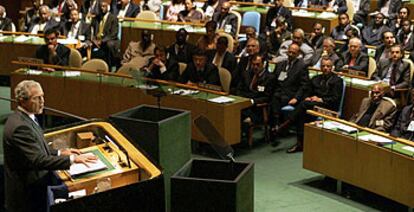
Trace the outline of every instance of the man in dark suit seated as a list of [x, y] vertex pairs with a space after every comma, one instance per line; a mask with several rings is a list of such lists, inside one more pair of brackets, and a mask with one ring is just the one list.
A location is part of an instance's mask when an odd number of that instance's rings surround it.
[[101, 2], [101, 8], [102, 12], [101, 16], [96, 18], [93, 25], [95, 34], [92, 40], [94, 47], [92, 54], [92, 58], [99, 58], [105, 60], [110, 67], [114, 65], [118, 65], [120, 60], [120, 42], [118, 39], [118, 19], [114, 15], [109, 12], [109, 6], [107, 2]]
[[368, 64], [369, 60], [368, 55], [361, 51], [362, 45], [362, 43], [360, 39], [355, 37], [356, 38], [351, 38], [349, 41], [348, 48], [349, 50], [343, 54], [343, 66], [340, 68], [343, 70], [353, 70], [365, 72], [367, 75], [368, 71]]
[[331, 33], [331, 37], [335, 40], [339, 40], [343, 41], [348, 39], [346, 32], [350, 27], [351, 29], [351, 23], [349, 17], [347, 13], [343, 13], [338, 16], [338, 22], [339, 24], [334, 28], [333, 29]]
[[366, 127], [380, 131], [388, 132], [391, 128], [394, 122], [394, 118], [396, 113], [396, 105], [394, 101], [384, 96], [389, 87], [389, 86], [382, 84], [375, 84], [371, 90], [371, 96], [363, 99], [359, 110], [350, 120], [350, 122], [353, 122], [361, 126]]
[[335, 46], [336, 48], [335, 41], [330, 37], [326, 37], [323, 41], [323, 43], [322, 48], [316, 49], [315, 53], [311, 59], [311, 65], [315, 68], [320, 69], [321, 61], [323, 57], [329, 57], [334, 64], [336, 70], [338, 70], [343, 66], [343, 62], [341, 58], [339, 57], [335, 51]]
[[48, 6], [44, 5], [43, 5], [39, 7], [39, 17], [35, 19], [33, 19], [28, 30], [29, 33], [36, 34], [41, 33], [47, 31], [48, 29], [55, 28], [59, 28], [59, 23], [55, 21], [56, 20], [52, 18], [50, 14], [50, 10]]
[[324, 33], [325, 29], [321, 23], [317, 22], [313, 24], [313, 30], [306, 39], [313, 49], [318, 49], [323, 46], [322, 45], [324, 38]]
[[[66, 66], [69, 64], [69, 60], [70, 50], [69, 48], [63, 45], [58, 43], [57, 40], [59, 33], [56, 29], [49, 29], [45, 32], [45, 36], [44, 39], [46, 44], [39, 47], [36, 52], [36, 58], [42, 59], [45, 64], [58, 65], [62, 66]], [[53, 69], [47, 68], [47, 70], [52, 71], [53, 71]]]
[[410, 51], [414, 50], [414, 38], [412, 26], [413, 28], [413, 26], [410, 20], [405, 20], [401, 22], [403, 23], [402, 24], [401, 28], [398, 32], [397, 36], [397, 43], [400, 44], [404, 52], [405, 51]]
[[377, 68], [373, 74], [372, 79], [385, 82], [389, 84], [391, 88], [390, 95], [391, 97], [396, 98], [400, 97], [399, 93], [395, 93], [395, 89], [404, 89], [409, 88], [410, 84], [410, 66], [408, 62], [402, 60], [403, 56], [403, 53], [400, 45], [395, 45], [390, 48], [390, 59], [382, 59], [377, 66]]
[[365, 44], [367, 45], [371, 45], [376, 46], [381, 44], [381, 39], [382, 33], [383, 33], [390, 30], [388, 26], [384, 23], [385, 16], [381, 13], [379, 13], [375, 15], [375, 21], [370, 25], [366, 27], [362, 30], [362, 38]]
[[88, 55], [86, 49], [92, 45], [91, 38], [91, 27], [88, 23], [87, 25], [83, 20], [80, 20], [79, 16], [79, 12], [76, 10], [71, 10], [70, 13], [70, 21], [65, 23], [63, 29], [62, 27], [63, 35], [68, 38], [75, 39], [79, 40], [81, 43], [81, 47], [78, 49], [84, 58]]
[[347, 7], [346, 0], [308, 0], [310, 1], [310, 5], [318, 7], [322, 7], [326, 9], [325, 10], [329, 12], [333, 12], [339, 14], [346, 13], [348, 9]]
[[367, 25], [368, 19], [368, 15], [370, 11], [370, 5], [371, 1], [369, 0], [359, 0], [359, 7], [357, 12], [356, 10], [353, 19], [353, 24], [355, 25], [359, 24], [358, 25], [362, 24], [363, 26], [366, 25]]
[[195, 46], [194, 45], [187, 42], [189, 36], [187, 31], [183, 28], [182, 28], [177, 31], [176, 36], [176, 41], [170, 46], [169, 46], [167, 50], [170, 57], [176, 61], [179, 62], [186, 63], [190, 63], [192, 60], [193, 52], [195, 48]]
[[393, 33], [390, 31], [386, 31], [381, 34], [381, 39], [382, 41], [381, 45], [376, 48], [375, 56], [374, 56], [377, 63], [382, 59], [388, 59], [389, 57], [391, 45], [392, 47], [396, 42], [396, 40]]
[[246, 50], [246, 54], [240, 58], [236, 69], [235, 70], [231, 70], [232, 79], [231, 86], [231, 93], [235, 93], [244, 72], [248, 71], [250, 67], [251, 56], [252, 56], [259, 53], [260, 51], [260, 44], [257, 38], [251, 38], [247, 41]]
[[1, 4], [0, 6], [0, 31], [12, 31], [12, 21], [11, 19], [6, 17], [6, 10]]
[[217, 39], [216, 50], [213, 50], [207, 51], [208, 56], [208, 60], [211, 64], [212, 63], [218, 67], [218, 68], [222, 67], [227, 69], [230, 73], [236, 69], [237, 67], [237, 63], [236, 59], [233, 54], [227, 51], [228, 45], [228, 40], [227, 38], [223, 36], [224, 37], [220, 37]]
[[140, 7], [130, 0], [116, 0], [116, 4], [111, 7], [111, 12], [118, 18], [130, 17], [135, 18], [138, 14], [140, 11]]
[[402, 0], [378, 0], [377, 5], [377, 10], [375, 11], [378, 11], [382, 13], [388, 18], [391, 20], [395, 18], [397, 14], [398, 10], [401, 6], [402, 4]]
[[193, 59], [192, 63], [189, 63], [184, 71], [180, 77], [179, 76], [178, 82], [183, 83], [197, 83], [214, 85], [221, 86], [220, 78], [218, 70], [216, 66], [211, 63], [208, 63], [207, 58], [206, 52], [202, 50], [198, 49], [193, 53]]
[[148, 64], [142, 69], [147, 72], [147, 77], [158, 79], [166, 80], [175, 81], [178, 79], [179, 73], [179, 67], [178, 63], [171, 58], [167, 58], [167, 54], [166, 49], [165, 47], [155, 47], [154, 52], [154, 57], [150, 58]]
[[85, 0], [82, 5], [81, 10], [82, 15], [83, 13], [83, 18], [87, 23], [91, 23], [93, 18], [95, 17], [99, 17], [101, 14], [102, 13], [101, 8], [101, 4], [102, 0]]
[[41, 128], [35, 116], [43, 112], [44, 104], [44, 93], [39, 83], [31, 80], [25, 80], [17, 84], [14, 91], [18, 106], [14, 113], [9, 116], [4, 127], [3, 141], [4, 155], [5, 185], [5, 203], [7, 211], [20, 211], [43, 212], [48, 211], [47, 186], [52, 184], [54, 178], [56, 178], [51, 171], [54, 170], [67, 170], [74, 163], [79, 163], [94, 162], [97, 157], [91, 156], [79, 155], [81, 151], [73, 149], [63, 149], [59, 151], [50, 149], [46, 142]]
[[221, 11], [219, 12], [215, 12], [213, 15], [212, 20], [216, 22], [218, 27], [216, 28], [221, 29], [225, 32], [230, 34], [234, 37], [235, 37], [237, 32], [238, 22], [237, 16], [232, 13], [229, 13], [230, 8], [231, 6], [229, 2], [224, 2], [221, 7]]
[[394, 125], [392, 130], [390, 134], [395, 137], [399, 137], [412, 141], [414, 141], [414, 103], [414, 89], [411, 89], [410, 93], [412, 102], [408, 105], [403, 108], [401, 112], [395, 125]]
[[[294, 43], [289, 46], [288, 53], [288, 59], [280, 62], [275, 65], [274, 76], [270, 84], [272, 88], [272, 92], [270, 108], [270, 123], [272, 127], [272, 134], [277, 130], [280, 123], [281, 113], [281, 108], [287, 105], [295, 106], [304, 99], [304, 90], [309, 82], [309, 77], [308, 68], [305, 64], [302, 58], [298, 58], [300, 50], [299, 46]], [[270, 141], [273, 143], [273, 139]]]
[[312, 121], [315, 117], [308, 115], [305, 111], [312, 109], [316, 106], [322, 107], [330, 110], [337, 111], [339, 107], [343, 91], [343, 80], [332, 72], [333, 68], [333, 62], [328, 58], [323, 58], [321, 65], [321, 70], [323, 74], [313, 77], [305, 90], [305, 97], [300, 103], [299, 101], [293, 112], [289, 114], [288, 119], [283, 123], [282, 123], [277, 131], [279, 133], [284, 130], [292, 123], [296, 122], [297, 132], [297, 143], [292, 147], [287, 150], [288, 153], [298, 152], [303, 150], [304, 126], [305, 123]]
[[250, 59], [250, 66], [249, 71], [243, 72], [241, 81], [238, 87], [237, 91], [237, 95], [247, 98], [251, 99], [253, 106], [242, 111], [242, 119], [244, 123], [250, 124], [255, 124], [260, 123], [263, 119], [262, 114], [262, 109], [255, 106], [261, 103], [268, 102], [271, 93], [270, 83], [272, 78], [272, 74], [267, 71], [265, 67], [265, 60], [263, 56], [259, 54], [254, 54]]
[[266, 15], [265, 24], [265, 32], [269, 32], [276, 28], [276, 18], [280, 16], [283, 16], [288, 24], [288, 29], [291, 30], [292, 26], [292, 15], [291, 11], [287, 8], [283, 6], [283, 0], [275, 0], [274, 2], [274, 6], [269, 9]]

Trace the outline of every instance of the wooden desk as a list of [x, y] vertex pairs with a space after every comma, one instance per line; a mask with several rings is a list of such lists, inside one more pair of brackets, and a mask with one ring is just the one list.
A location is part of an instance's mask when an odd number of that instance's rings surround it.
[[391, 199], [410, 207], [414, 207], [414, 183], [413, 179], [414, 173], [414, 158], [367, 142], [358, 141], [353, 137], [329, 130], [319, 128], [312, 124], [306, 124], [305, 129], [303, 161], [303, 168], [320, 173], [342, 181], [362, 188]]
[[[114, 76], [97, 77], [97, 74], [85, 73], [78, 77], [63, 77], [63, 72], [44, 73], [40, 75], [26, 75], [25, 72], [15, 72], [11, 74], [11, 91], [19, 81], [26, 79], [32, 79], [38, 81], [42, 86], [45, 93], [45, 100], [47, 106], [89, 118], [105, 118], [112, 114], [143, 104], [157, 105], [157, 99], [141, 90], [131, 86], [136, 85], [134, 80]], [[251, 104], [250, 100], [242, 97], [230, 96], [236, 100], [233, 103], [221, 104], [210, 102], [205, 99], [217, 97], [218, 95], [201, 92], [191, 96], [180, 96], [167, 94], [161, 101], [161, 106], [183, 109], [191, 111], [191, 115], [193, 120], [202, 114], [209, 119], [224, 138], [227, 144], [236, 144], [240, 142], [241, 128], [240, 124], [241, 116], [241, 110], [250, 106]], [[205, 138], [193, 124], [192, 129], [192, 137], [194, 140], [206, 142]], [[172, 87], [162, 87], [166, 89], [177, 89]]]
[[141, 35], [142, 31], [147, 30], [151, 32], [154, 36], [153, 40], [156, 44], [161, 45], [168, 47], [170, 45], [175, 42], [176, 38], [176, 33], [179, 28], [185, 28], [189, 32], [189, 36], [188, 41], [190, 43], [195, 44], [201, 36], [205, 34], [205, 30], [204, 27], [194, 27], [182, 25], [174, 25], [162, 23], [149, 23], [143, 22], [123, 21], [122, 26], [121, 53], [124, 53], [130, 41], [137, 41], [141, 40]]

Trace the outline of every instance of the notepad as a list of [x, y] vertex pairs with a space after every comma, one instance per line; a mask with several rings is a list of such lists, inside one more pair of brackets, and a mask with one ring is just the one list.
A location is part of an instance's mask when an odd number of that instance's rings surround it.
[[79, 71], [64, 71], [63, 74], [64, 77], [72, 77], [81, 76], [81, 72]]
[[17, 37], [13, 40], [16, 42], [24, 42], [32, 38], [28, 37], [27, 37], [23, 35]]
[[219, 96], [221, 97], [211, 98], [213, 99], [208, 99], [208, 101], [218, 103], [229, 103], [234, 101], [235, 99], [229, 97], [223, 96]]
[[[99, 158], [94, 162], [96, 163], [88, 163], [87, 162], [88, 166], [82, 163], [75, 163], [71, 165], [69, 171], [68, 169], [68, 173], [72, 176], [74, 176], [97, 171], [103, 170], [108, 168], [107, 167]], [[90, 152], [82, 155], [88, 155], [93, 156], [94, 154]]]
[[29, 69], [27, 72], [27, 74], [32, 75], [39, 75], [43, 73], [43, 72], [39, 70]]
[[372, 134], [368, 134], [368, 135], [359, 136], [359, 140], [365, 141], [369, 141], [379, 143], [385, 143], [383, 144], [389, 143], [393, 143], [393, 141], [384, 137]]

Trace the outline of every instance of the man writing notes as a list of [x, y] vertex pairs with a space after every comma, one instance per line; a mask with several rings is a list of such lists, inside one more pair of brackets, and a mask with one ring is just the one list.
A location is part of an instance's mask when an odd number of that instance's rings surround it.
[[58, 151], [50, 149], [46, 142], [35, 115], [43, 112], [44, 104], [44, 96], [43, 91], [39, 83], [30, 80], [26, 80], [19, 83], [15, 88], [15, 97], [18, 103], [18, 106], [15, 112], [9, 116], [4, 127], [3, 143], [4, 149], [5, 189], [5, 202], [7, 211], [20, 212], [33, 212], [37, 211], [42, 212], [47, 211], [47, 186], [51, 184], [53, 177], [51, 170], [68, 169], [72, 163], [81, 163], [94, 162], [97, 158], [94, 156], [79, 155], [80, 151], [73, 149], [66, 149]]

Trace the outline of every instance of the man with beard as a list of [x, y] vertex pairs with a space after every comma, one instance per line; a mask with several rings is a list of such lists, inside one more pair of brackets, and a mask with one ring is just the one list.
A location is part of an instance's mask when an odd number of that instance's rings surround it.
[[122, 65], [127, 64], [133, 64], [135, 67], [140, 68], [147, 64], [149, 58], [153, 56], [155, 47], [155, 45], [152, 41], [152, 36], [153, 36], [149, 31], [145, 30], [141, 33], [141, 40], [137, 42], [131, 41], [128, 46], [123, 56], [123, 60], [121, 62]]
[[81, 42], [81, 46], [79, 50], [83, 57], [87, 56], [86, 55], [86, 49], [90, 46], [92, 45], [91, 38], [91, 34], [90, 25], [85, 23], [84, 21], [80, 20], [79, 16], [79, 12], [76, 10], [71, 10], [70, 13], [70, 21], [65, 23], [63, 29], [62, 27], [63, 35], [68, 38], [75, 39], [79, 40]]
[[361, 126], [366, 127], [380, 131], [386, 132], [390, 130], [394, 122], [394, 117], [396, 113], [396, 106], [395, 102], [391, 99], [383, 96], [388, 88], [388, 87], [382, 84], [375, 84], [371, 90], [371, 97], [367, 97], [363, 99], [358, 113], [353, 116], [350, 120], [350, 122], [353, 122]]

